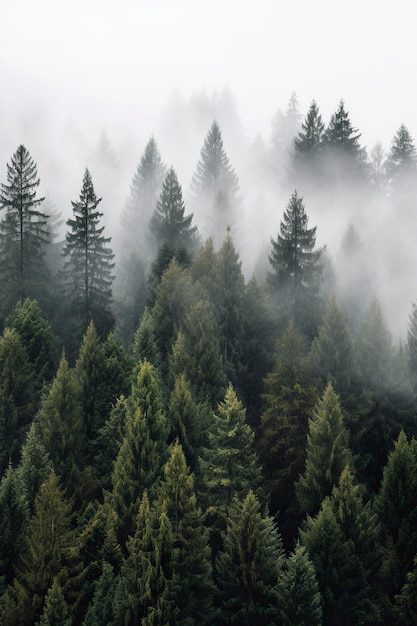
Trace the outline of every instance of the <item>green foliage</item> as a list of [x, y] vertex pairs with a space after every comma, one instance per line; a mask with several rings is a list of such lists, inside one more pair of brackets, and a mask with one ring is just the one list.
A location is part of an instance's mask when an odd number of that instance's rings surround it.
[[28, 359], [22, 340], [16, 331], [6, 328], [0, 340], [0, 474], [4, 471], [10, 460], [15, 464], [19, 459], [22, 445], [36, 408], [36, 402], [34, 388], [34, 375], [33, 368]]
[[29, 361], [33, 365], [35, 380], [35, 385], [36, 391], [40, 392], [45, 382], [52, 380], [57, 368], [59, 359], [58, 344], [58, 339], [53, 333], [51, 325], [43, 316], [41, 310], [37, 301], [26, 298], [23, 302], [18, 301], [13, 311], [5, 320], [5, 327], [12, 329], [19, 335], [25, 347]]
[[6, 584], [11, 584], [19, 564], [20, 555], [23, 554], [26, 544], [29, 519], [29, 509], [26, 497], [25, 489], [18, 471], [9, 464], [0, 482], [0, 508], [1, 512], [0, 521], [0, 576]]
[[115, 264], [111, 262], [114, 256], [109, 246], [110, 238], [104, 237], [104, 226], [100, 226], [100, 221], [103, 215], [96, 209], [102, 198], [97, 198], [90, 173], [86, 168], [79, 200], [72, 203], [74, 217], [67, 220], [66, 242], [63, 252], [65, 260], [62, 276], [66, 286], [66, 293], [71, 303], [71, 319], [74, 335], [70, 344], [73, 348], [77, 345], [74, 340], [80, 341], [92, 319], [100, 337], [105, 338], [115, 322], [110, 309], [112, 293], [112, 271]]
[[37, 165], [24, 145], [20, 145], [7, 165], [7, 184], [0, 184], [0, 208], [5, 209], [6, 213], [0, 223], [0, 257], [1, 261], [0, 282], [2, 294], [1, 305], [3, 315], [9, 313], [19, 299], [22, 303], [26, 297], [36, 298], [41, 302], [47, 301], [48, 274], [44, 259], [45, 245], [52, 240], [48, 227], [48, 217], [39, 208], [45, 198], [37, 198], [37, 189], [40, 183], [37, 171]]
[[48, 477], [52, 468], [52, 462], [43, 442], [43, 439], [41, 435], [38, 421], [34, 420], [31, 425], [22, 448], [21, 459], [17, 470], [31, 514], [33, 514], [33, 510], [35, 499], [41, 486]]
[[72, 618], [69, 615], [69, 609], [65, 601], [62, 590], [57, 578], [54, 578], [54, 581], [45, 598], [45, 605], [38, 626], [71, 626], [72, 622]]
[[229, 509], [235, 497], [244, 497], [250, 489], [258, 489], [261, 481], [261, 469], [254, 446], [254, 434], [251, 428], [246, 422], [246, 411], [230, 383], [225, 394], [224, 401], [219, 403], [216, 413], [213, 413], [213, 423], [208, 435], [208, 447], [202, 449], [199, 461], [199, 475], [201, 479], [203, 500], [210, 516], [214, 516], [216, 526], [223, 527]]
[[95, 586], [94, 594], [89, 606], [84, 620], [81, 626], [100, 626], [106, 624], [111, 624], [115, 623], [114, 618], [113, 604], [115, 591], [115, 577], [113, 567], [108, 563], [104, 561], [101, 575], [98, 579]]
[[238, 178], [230, 162], [223, 145], [222, 135], [218, 123], [214, 121], [205, 139], [192, 181], [191, 189], [193, 196], [193, 204], [198, 212], [199, 224], [201, 221], [204, 236], [213, 238], [216, 245], [223, 241], [227, 226], [232, 226], [236, 218], [237, 197], [239, 190]]
[[295, 548], [286, 560], [278, 581], [279, 604], [282, 622], [283, 626], [322, 626], [322, 614], [321, 595], [319, 589], [314, 566], [305, 548], [297, 541]]
[[111, 489], [111, 476], [113, 472], [113, 466], [126, 433], [126, 423], [128, 412], [128, 400], [122, 395], [116, 402], [114, 406], [111, 410], [108, 418], [104, 424], [99, 430], [95, 444], [95, 465], [102, 484], [105, 489]]
[[396, 132], [393, 138], [391, 148], [386, 161], [386, 170], [391, 189], [397, 190], [399, 185], [403, 183], [415, 173], [417, 166], [417, 153], [415, 143], [408, 129], [405, 124], [401, 124], [399, 128]]
[[163, 182], [162, 190], [150, 223], [150, 228], [159, 246], [164, 243], [168, 244], [173, 249], [184, 247], [190, 251], [194, 248], [197, 242], [197, 226], [191, 226], [193, 214], [185, 216], [185, 206], [182, 195], [182, 189], [177, 177], [175, 170], [172, 166], [168, 171]]
[[302, 199], [295, 190], [291, 197], [284, 213], [276, 240], [271, 239], [272, 248], [269, 259], [273, 271], [267, 275], [271, 290], [281, 310], [281, 314], [287, 322], [292, 316], [302, 330], [310, 331], [315, 325], [315, 317], [318, 313], [318, 299], [322, 270], [323, 249], [315, 249], [316, 237], [316, 227], [308, 228], [308, 219]]
[[309, 420], [309, 431], [307, 436], [306, 459], [304, 474], [300, 476], [295, 485], [296, 495], [301, 511], [309, 513], [315, 513], [326, 495], [330, 495], [333, 487], [338, 481], [343, 470], [351, 461], [351, 455], [349, 447], [349, 435], [344, 423], [339, 397], [335, 392], [332, 386], [329, 382], [327, 387], [312, 416]]
[[217, 602], [219, 610], [218, 624], [240, 623], [244, 626], [277, 623], [278, 619], [277, 601], [278, 597], [277, 582], [283, 567], [284, 555], [281, 538], [272, 518], [260, 512], [260, 504], [251, 489], [242, 502], [236, 498], [230, 507], [227, 522], [227, 528], [223, 538], [224, 547], [217, 557], [215, 567], [217, 588], [218, 586]]
[[62, 355], [58, 370], [48, 393], [43, 399], [37, 418], [41, 437], [47, 451], [54, 465], [55, 470], [66, 484], [70, 477], [74, 464], [81, 468], [84, 462], [84, 455], [86, 448], [86, 432], [82, 409], [82, 400], [80, 384], [74, 371], [70, 367], [64, 355]]

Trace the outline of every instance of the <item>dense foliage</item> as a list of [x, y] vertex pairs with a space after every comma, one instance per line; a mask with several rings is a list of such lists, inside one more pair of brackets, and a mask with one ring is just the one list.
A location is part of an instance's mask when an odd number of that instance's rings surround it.
[[[316, 247], [317, 226], [309, 226], [308, 203], [294, 188], [326, 187], [321, 199], [335, 199], [354, 183], [381, 195], [386, 203], [405, 200], [407, 186], [416, 174], [416, 150], [408, 129], [402, 124], [383, 167], [380, 150], [370, 161], [342, 101], [326, 129], [315, 101], [303, 123], [293, 96], [287, 112], [276, 117], [270, 159], [287, 156], [286, 183], [291, 182], [288, 204], [282, 206], [264, 258], [266, 270], [247, 280], [230, 226], [240, 221], [239, 181], [227, 155], [218, 123], [212, 123], [193, 177], [190, 213], [174, 168], [166, 170], [152, 136], [133, 179], [123, 215], [124, 247], [114, 263], [110, 237], [105, 236], [91, 175], [86, 169], [79, 201], [72, 203], [74, 217], [67, 221], [65, 241], [54, 245], [36, 190], [39, 182], [35, 163], [23, 145], [14, 154], [0, 193], [0, 310], [4, 327], [0, 339], [0, 619], [2, 626], [58, 624], [66, 625], [235, 624], [298, 626], [415, 623], [417, 560], [417, 307], [412, 305], [406, 345], [397, 346], [360, 264], [361, 242], [353, 225], [347, 230], [340, 256], [333, 266], [324, 246]], [[59, 294], [46, 297], [46, 277], [53, 276]], [[202, 214], [202, 237], [192, 220]], [[277, 160], [268, 172], [276, 176]]]

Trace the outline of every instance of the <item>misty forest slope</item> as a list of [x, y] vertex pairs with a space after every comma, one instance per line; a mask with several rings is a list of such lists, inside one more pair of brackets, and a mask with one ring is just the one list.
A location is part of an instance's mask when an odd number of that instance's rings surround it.
[[303, 118], [293, 95], [285, 112], [276, 114], [270, 144], [240, 145], [241, 176], [228, 154], [219, 121], [210, 121], [186, 193], [174, 166], [165, 164], [154, 136], [149, 138], [132, 177], [117, 227], [106, 215], [109, 200], [96, 194], [100, 184], [116, 197], [105, 180], [116, 161], [104, 138], [100, 146], [107, 157], [84, 169], [77, 196], [70, 201], [71, 216], [63, 220], [52, 199], [42, 197], [37, 163], [25, 145], [18, 145], [0, 179], [0, 457], [0, 623], [5, 626], [38, 625], [235, 624], [330, 625], [417, 623], [417, 306], [411, 302], [416, 292], [417, 158], [414, 140], [402, 123], [387, 154], [379, 143], [368, 155], [342, 101], [326, 126], [314, 101]]

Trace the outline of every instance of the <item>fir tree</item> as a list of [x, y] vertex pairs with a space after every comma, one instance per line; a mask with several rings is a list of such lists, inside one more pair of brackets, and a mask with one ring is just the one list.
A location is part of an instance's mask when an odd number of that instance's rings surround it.
[[37, 625], [41, 626], [70, 626], [73, 622], [69, 614], [69, 608], [63, 595], [62, 590], [57, 578], [54, 578], [53, 584], [48, 591], [45, 599], [45, 603], [41, 618]]
[[90, 173], [86, 168], [79, 200], [72, 202], [74, 217], [67, 222], [66, 242], [63, 253], [65, 260], [63, 275], [66, 286], [66, 292], [71, 304], [71, 311], [72, 319], [75, 325], [75, 336], [79, 341], [87, 329], [89, 322], [93, 319], [99, 335], [104, 338], [113, 326], [114, 320], [110, 309], [112, 293], [111, 289], [113, 277], [111, 272], [114, 266], [112, 262], [113, 254], [109, 246], [110, 238], [106, 238], [103, 233], [105, 227], [100, 225], [100, 220], [103, 215], [97, 208], [101, 198], [97, 198]]
[[313, 100], [310, 106], [304, 121], [301, 125], [301, 129], [298, 134], [294, 139], [294, 145], [292, 163], [293, 175], [297, 177], [301, 176], [303, 181], [311, 184], [313, 177], [319, 173], [321, 164], [320, 160], [322, 152], [323, 137], [325, 125], [324, 124], [316, 102]]
[[315, 513], [326, 495], [330, 495], [333, 487], [337, 483], [344, 468], [351, 461], [351, 454], [349, 448], [349, 436], [343, 420], [339, 397], [335, 392], [332, 386], [329, 382], [327, 387], [312, 416], [309, 420], [309, 429], [307, 440], [305, 471], [295, 485], [297, 498], [301, 511], [309, 513]]
[[277, 592], [277, 582], [282, 570], [284, 556], [281, 538], [272, 518], [267, 514], [262, 515], [259, 502], [253, 492], [249, 491], [243, 501], [235, 499], [229, 511], [226, 531], [223, 539], [224, 547], [217, 557], [215, 565], [216, 581], [218, 589], [217, 600], [219, 611], [218, 624], [229, 624], [256, 625], [278, 623]]
[[[322, 269], [321, 261], [323, 254], [323, 249], [315, 249], [316, 237], [316, 227], [308, 229], [308, 219], [302, 199], [295, 191], [291, 197], [283, 216], [280, 226], [280, 231], [276, 240], [271, 239], [272, 249], [269, 259], [273, 271], [267, 276], [271, 289], [279, 304], [284, 310], [284, 316], [287, 320], [293, 316], [302, 329], [308, 330], [314, 322], [314, 318], [317, 314], [318, 294]], [[308, 310], [308, 319], [306, 314]]]
[[95, 584], [94, 593], [83, 622], [81, 626], [99, 626], [102, 624], [111, 624], [115, 623], [113, 605], [115, 590], [115, 576], [113, 567], [108, 563], [104, 561], [102, 568], [102, 574]]
[[35, 500], [41, 485], [45, 482], [49, 475], [52, 468], [52, 462], [41, 437], [38, 420], [34, 420], [31, 425], [28, 432], [24, 443], [22, 447], [21, 458], [17, 471], [23, 486], [24, 493], [29, 507], [30, 513], [33, 514], [33, 509]]
[[48, 217], [39, 208], [45, 198], [37, 198], [37, 189], [40, 183], [37, 171], [37, 165], [24, 145], [19, 145], [7, 167], [7, 184], [0, 185], [0, 208], [5, 209], [6, 213], [0, 224], [0, 256], [2, 263], [0, 278], [2, 285], [2, 311], [8, 313], [19, 299], [22, 303], [26, 297], [36, 298], [43, 302], [47, 299], [48, 275], [44, 259], [45, 245], [50, 242], [51, 236], [48, 227]]
[[168, 171], [164, 180], [161, 193], [151, 220], [150, 225], [151, 230], [158, 244], [166, 243], [173, 249], [184, 247], [191, 252], [197, 243], [197, 228], [191, 225], [193, 217], [193, 213], [185, 217], [185, 206], [182, 195], [182, 190], [177, 177], [175, 170], [171, 167]]
[[386, 170], [389, 181], [389, 185], [394, 189], [406, 181], [409, 176], [416, 173], [417, 165], [417, 153], [414, 141], [406, 125], [402, 123], [393, 138], [391, 148], [386, 160]]
[[222, 135], [218, 123], [214, 121], [206, 137], [192, 181], [191, 189], [193, 198], [194, 213], [201, 224], [201, 229], [205, 237], [211, 236], [217, 245], [223, 240], [227, 226], [232, 226], [236, 218], [237, 195], [239, 190], [238, 178], [231, 165], [223, 145]]
[[0, 508], [1, 512], [0, 521], [0, 577], [6, 585], [11, 583], [20, 564], [19, 560], [25, 549], [27, 537], [29, 521], [29, 509], [23, 483], [18, 472], [10, 463], [0, 482]]

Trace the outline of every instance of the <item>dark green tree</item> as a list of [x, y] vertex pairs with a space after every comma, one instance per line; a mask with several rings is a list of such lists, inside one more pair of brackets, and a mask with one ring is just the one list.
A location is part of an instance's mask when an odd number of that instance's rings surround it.
[[57, 372], [47, 395], [43, 399], [37, 418], [39, 425], [39, 431], [44, 445], [54, 465], [55, 470], [60, 476], [64, 483], [67, 485], [75, 464], [81, 469], [84, 462], [84, 455], [86, 448], [86, 436], [85, 425], [83, 417], [80, 385], [73, 370], [69, 367], [68, 362], [63, 354]]
[[53, 582], [45, 597], [45, 603], [41, 618], [37, 625], [42, 626], [56, 626], [60, 625], [65, 626], [71, 626], [73, 622], [72, 617], [71, 619], [69, 608], [66, 602], [60, 585], [56, 576]]
[[316, 513], [325, 497], [331, 494], [333, 486], [338, 483], [341, 474], [346, 465], [351, 462], [351, 455], [349, 447], [349, 434], [345, 426], [339, 398], [329, 382], [325, 391], [309, 421], [309, 431], [307, 437], [306, 457], [304, 474], [300, 476], [295, 485], [297, 498], [301, 511], [308, 513]]
[[49, 475], [52, 468], [52, 462], [41, 437], [39, 424], [36, 418], [32, 423], [27, 434], [25, 441], [22, 447], [21, 458], [17, 470], [19, 476], [22, 483], [25, 496], [31, 514], [33, 514], [33, 509], [35, 500], [41, 485], [45, 482]]
[[390, 187], [394, 189], [409, 179], [411, 175], [415, 174], [417, 167], [417, 153], [414, 141], [406, 125], [402, 123], [393, 138], [391, 148], [386, 161], [386, 170]]
[[12, 583], [14, 577], [20, 564], [20, 555], [24, 553], [26, 546], [29, 522], [29, 509], [24, 486], [18, 471], [9, 464], [0, 482], [0, 507], [1, 511], [0, 522], [0, 578], [4, 584], [8, 585]]
[[193, 198], [192, 202], [197, 219], [204, 237], [212, 237], [215, 245], [219, 245], [224, 238], [227, 226], [232, 226], [237, 217], [236, 212], [238, 199], [239, 185], [238, 178], [230, 162], [223, 145], [222, 135], [218, 123], [214, 121], [205, 139], [192, 181], [191, 190]]
[[292, 547], [299, 521], [299, 513], [296, 503], [294, 483], [303, 472], [305, 464], [305, 450], [307, 441], [308, 421], [311, 417], [318, 398], [317, 384], [308, 355], [308, 345], [306, 339], [291, 322], [279, 340], [277, 347], [277, 354], [274, 369], [265, 377], [263, 395], [264, 405], [257, 434], [257, 448], [263, 468], [265, 489], [269, 495], [271, 514], [280, 513], [280, 527], [285, 544]]
[[22, 340], [15, 330], [5, 329], [4, 333], [0, 340], [0, 474], [4, 471], [10, 460], [16, 465], [20, 457], [21, 448], [37, 406], [34, 388], [34, 375], [33, 368], [29, 361]]
[[185, 204], [183, 200], [181, 184], [180, 186], [175, 170], [172, 166], [168, 171], [163, 182], [162, 190], [150, 223], [150, 229], [158, 245], [166, 243], [173, 249], [184, 247], [191, 252], [195, 247], [197, 243], [197, 228], [192, 225], [193, 214], [185, 215]]
[[150, 310], [147, 306], [144, 311], [134, 335], [133, 354], [135, 362], [140, 363], [138, 362], [146, 360], [156, 368], [160, 366], [161, 357], [158, 345], [156, 339], [155, 321]]
[[406, 626], [417, 623], [417, 557], [415, 557], [414, 562], [413, 569], [407, 573], [406, 581], [401, 590], [401, 593], [396, 596], [396, 603], [394, 615], [397, 622], [402, 626]]
[[116, 400], [104, 425], [99, 429], [94, 448], [95, 452], [95, 465], [103, 487], [109, 491], [111, 488], [111, 478], [113, 471], [113, 467], [126, 432], [126, 422], [129, 409], [127, 397], [122, 396]]
[[316, 102], [313, 99], [305, 118], [301, 125], [301, 129], [298, 134], [294, 139], [294, 145], [292, 161], [293, 176], [299, 178], [301, 175], [304, 184], [313, 183], [313, 177], [317, 176], [320, 171], [323, 137], [325, 125], [324, 124]]
[[231, 384], [229, 384], [223, 401], [218, 404], [217, 410], [213, 415], [213, 422], [208, 434], [208, 447], [202, 449], [199, 464], [199, 473], [202, 485], [202, 498], [209, 515], [213, 517], [213, 523], [215, 528], [224, 526], [228, 511], [235, 496], [240, 498], [245, 496], [251, 488], [255, 490], [259, 490], [261, 479], [261, 469], [254, 446], [254, 434], [251, 428], [246, 422], [246, 412]]
[[24, 145], [20, 145], [7, 165], [7, 183], [0, 184], [0, 208], [5, 210], [5, 214], [0, 223], [0, 254], [1, 262], [0, 283], [2, 287], [2, 296], [1, 307], [3, 314], [8, 313], [19, 299], [22, 303], [26, 297], [36, 298], [41, 302], [47, 300], [48, 273], [44, 259], [45, 245], [51, 241], [47, 216], [39, 208], [45, 198], [37, 198], [37, 191], [40, 181], [37, 171], [37, 165]]
[[308, 228], [308, 219], [302, 199], [295, 191], [292, 195], [284, 213], [276, 240], [271, 239], [272, 248], [269, 258], [272, 269], [268, 276], [270, 287], [286, 320], [293, 317], [302, 330], [307, 330], [314, 325], [317, 317], [320, 283], [322, 271], [322, 265], [323, 249], [315, 249], [316, 239], [316, 227]]
[[217, 600], [219, 611], [218, 624], [226, 624], [259, 625], [279, 623], [277, 581], [282, 571], [284, 556], [281, 538], [273, 520], [267, 513], [261, 514], [261, 505], [251, 489], [242, 501], [235, 498], [229, 511], [226, 531], [223, 538], [224, 549], [218, 554], [215, 565], [215, 579], [218, 587]]
[[324, 134], [324, 140], [323, 147], [327, 161], [327, 176], [334, 177], [341, 182], [351, 179], [353, 177], [364, 179], [367, 175], [368, 171], [366, 150], [360, 144], [361, 133], [353, 127], [348, 112], [342, 99], [339, 103], [338, 108], [332, 116]]
[[286, 560], [278, 581], [280, 615], [282, 626], [322, 626], [322, 611], [321, 598], [314, 566], [305, 548], [297, 541], [295, 548]]
[[99, 626], [102, 624], [114, 624], [115, 620], [113, 608], [113, 604], [115, 591], [115, 579], [114, 568], [108, 562], [103, 562], [102, 572], [95, 585], [94, 594], [87, 611], [82, 626]]
[[96, 196], [90, 172], [86, 168], [79, 200], [72, 203], [74, 217], [67, 221], [66, 241], [63, 252], [65, 261], [62, 275], [65, 283], [66, 292], [71, 304], [71, 318], [74, 326], [72, 330], [74, 334], [73, 340], [80, 341], [90, 322], [94, 321], [99, 336], [105, 338], [114, 324], [114, 318], [111, 312], [112, 286], [113, 253], [109, 245], [111, 239], [104, 236], [104, 226], [99, 225], [103, 214], [97, 209], [101, 199]]
[[164, 469], [164, 479], [162, 483], [159, 497], [162, 501], [168, 518], [172, 527], [173, 551], [173, 577], [174, 583], [173, 590], [175, 599], [176, 615], [175, 624], [212, 624], [211, 616], [213, 587], [211, 576], [210, 550], [208, 541], [209, 537], [208, 530], [204, 524], [202, 510], [198, 507], [194, 489], [194, 483], [193, 476], [187, 467], [182, 447], [177, 441], [172, 445], [170, 457]]

